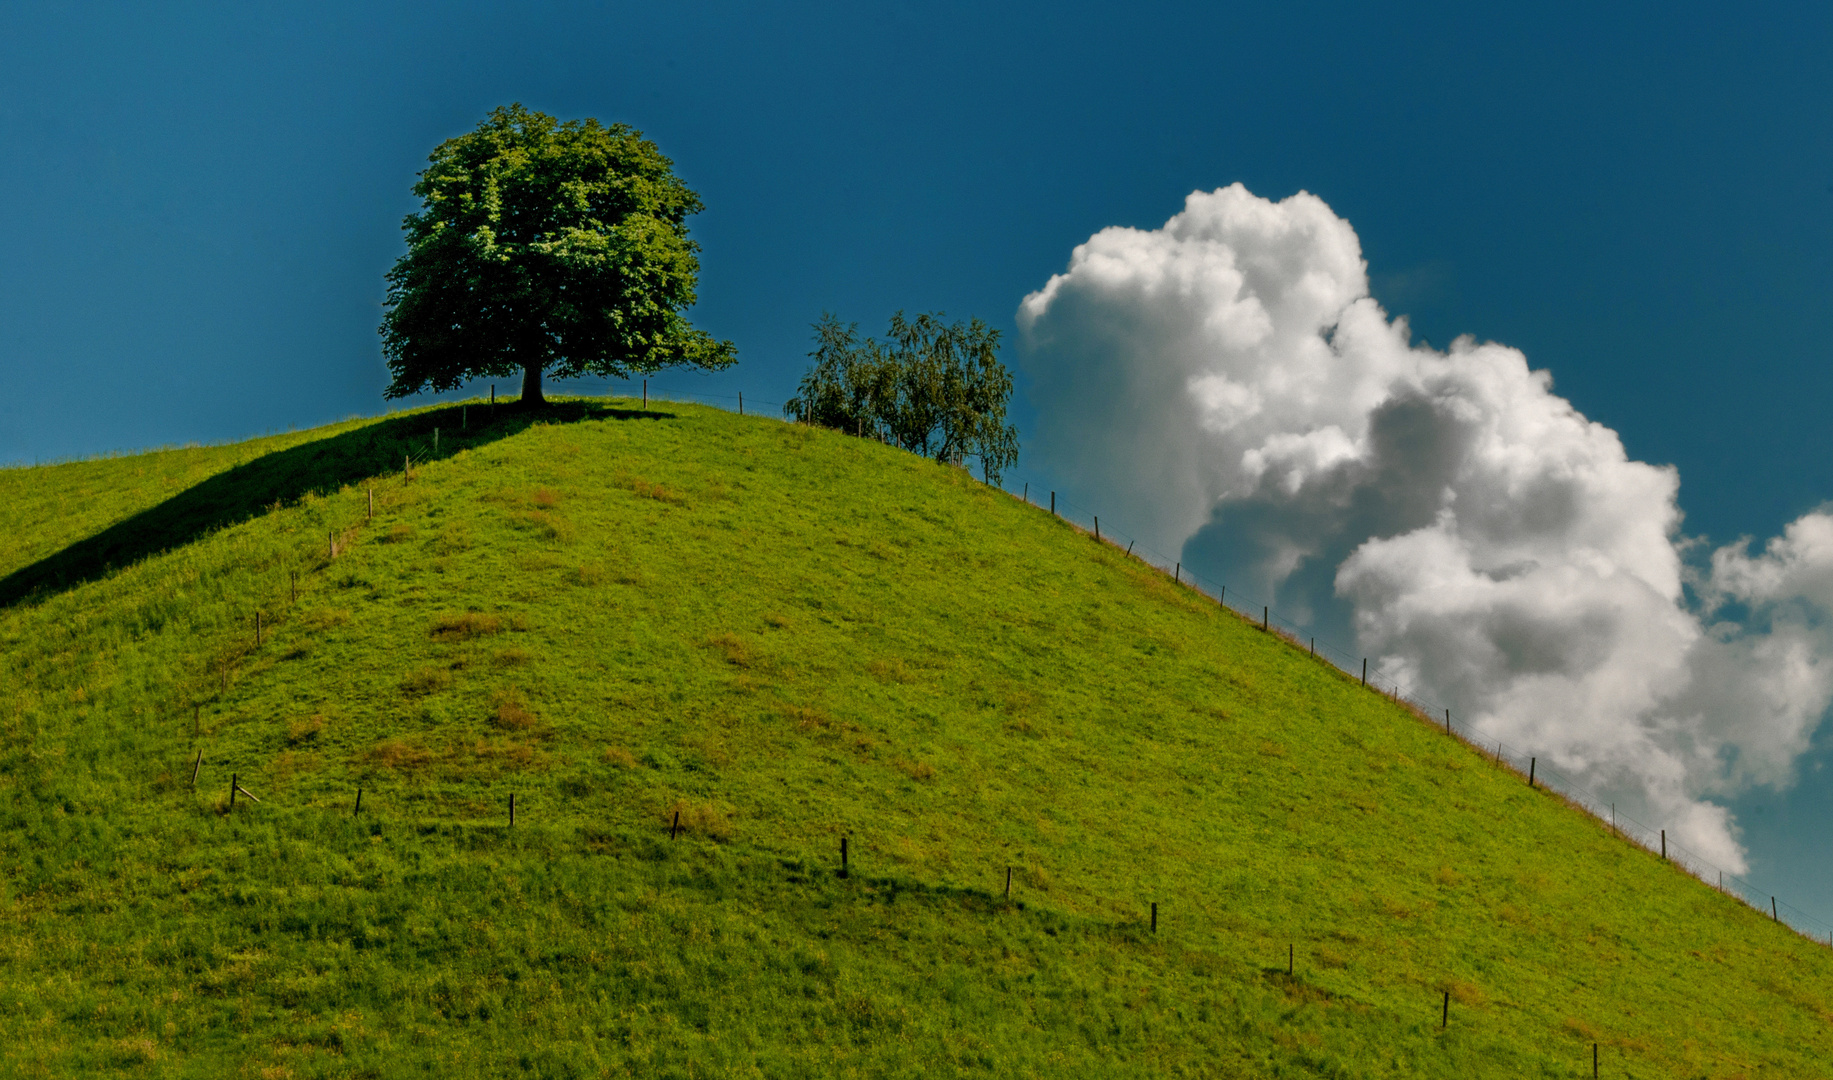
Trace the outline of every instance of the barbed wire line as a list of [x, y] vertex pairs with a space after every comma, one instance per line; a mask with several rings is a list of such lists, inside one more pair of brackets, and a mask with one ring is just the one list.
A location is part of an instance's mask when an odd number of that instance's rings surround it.
[[[1501, 766], [1508, 767], [1539, 787], [1544, 787], [1609, 826], [1614, 834], [1673, 864], [1816, 943], [1833, 948], [1833, 923], [1793, 906], [1741, 874], [1732, 873], [1665, 834], [1665, 830], [1642, 823], [1551, 765], [1539, 766], [1538, 757], [1490, 737], [1442, 705], [1424, 701], [1402, 686], [1400, 675], [1365, 657], [1335, 642], [1317, 637], [1313, 628], [1280, 616], [1266, 598], [1227, 586], [1186, 566], [1100, 518], [1091, 510], [1052, 491], [1055, 514], [1073, 526], [1174, 578], [1175, 582], [1215, 601], [1219, 607], [1286, 639], [1293, 646], [1325, 660], [1371, 690], [1408, 707], [1423, 720], [1455, 737]], [[1006, 492], [1040, 509], [1047, 509], [1043, 501], [1033, 501], [1028, 493]]]

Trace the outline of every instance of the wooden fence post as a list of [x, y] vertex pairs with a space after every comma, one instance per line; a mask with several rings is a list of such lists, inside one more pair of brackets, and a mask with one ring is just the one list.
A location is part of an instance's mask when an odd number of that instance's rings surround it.
[[744, 415], [743, 398], [742, 392], [738, 392], [738, 411], [740, 416]]
[[1450, 710], [1447, 708], [1445, 709], [1446, 727], [1447, 736], [1452, 734], [1452, 726]]
[[508, 806], [509, 826], [513, 827], [515, 819], [515, 797], [514, 793], [510, 793], [508, 797]]
[[1150, 918], [1151, 928], [1151, 932], [1155, 934], [1157, 929], [1158, 913], [1158, 906], [1157, 902], [1151, 902], [1151, 914]]
[[1441, 1029], [1448, 1027], [1449, 990], [1444, 992], [1444, 999], [1442, 1016], [1441, 1021]]
[[1366, 687], [1367, 683], [1367, 658], [1364, 658], [1362, 665], [1361, 685]]
[[1006, 868], [1006, 872], [1004, 894], [1004, 898], [1009, 900], [1011, 887], [1012, 875], [1012, 868], [1008, 865]]
[[194, 767], [190, 782], [190, 787], [194, 790], [201, 763], [202, 750], [200, 746], [194, 762]]
[[841, 865], [839, 875], [842, 879], [848, 877], [849, 872], [848, 863], [848, 837], [842, 836], [840, 845]]
[[1664, 861], [1667, 859], [1667, 847], [1665, 839], [1665, 828], [1660, 831], [1661, 837], [1661, 856]]
[[362, 788], [359, 786], [356, 793], [355, 805], [353, 811], [353, 817], [360, 814], [362, 792]]
[[1263, 632], [1268, 630], [1270, 621], [1270, 606], [1263, 606]]
[[229, 805], [232, 810], [234, 808], [236, 799], [236, 792], [238, 788], [237, 775], [232, 772], [232, 778]]
[[1537, 758], [1531, 756], [1530, 761], [1530, 774], [1529, 779], [1531, 788], [1535, 788], [1535, 774]]

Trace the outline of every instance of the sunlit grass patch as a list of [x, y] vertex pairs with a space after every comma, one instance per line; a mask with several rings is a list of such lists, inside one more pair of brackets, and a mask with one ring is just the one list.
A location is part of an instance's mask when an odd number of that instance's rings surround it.
[[[1615, 1075], [1815, 1075], [1833, 1051], [1827, 953], [1692, 880], [1277, 637], [958, 471], [832, 432], [654, 402], [537, 425], [472, 406], [465, 446], [401, 479], [399, 457], [461, 430], [448, 412], [338, 427], [350, 454], [393, 438], [373, 470], [311, 483], [323, 463], [308, 436], [0, 474], [0, 552], [29, 564], [204, 483], [251, 514], [167, 523], [184, 541], [0, 614], [0, 1075], [651, 1075], [655, 1076], [1586, 1076], [1593, 1042]], [[265, 476], [284, 490], [236, 495], [243, 476]], [[263, 801], [226, 803], [231, 774]]]

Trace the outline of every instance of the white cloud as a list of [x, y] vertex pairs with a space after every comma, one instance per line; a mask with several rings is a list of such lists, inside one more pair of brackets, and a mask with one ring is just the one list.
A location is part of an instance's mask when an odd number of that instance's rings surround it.
[[1192, 196], [1160, 230], [1106, 228], [1075, 249], [1069, 267], [1023, 301], [1018, 314], [1024, 357], [1040, 419], [1031, 450], [1113, 520], [1128, 522], [1148, 544], [1195, 562], [1206, 552], [1290, 612], [1348, 622], [1362, 647], [1412, 692], [1450, 705], [1482, 729], [1630, 802], [1699, 853], [1736, 872], [1745, 867], [1733, 820], [1709, 799], [1758, 783], [1784, 785], [1833, 694], [1833, 515], [1809, 514], [1754, 556], [1744, 543], [1712, 553], [1709, 566], [1690, 572], [1682, 557], [1677, 471], [1630, 460], [1615, 432], [1580, 415], [1516, 349], [1463, 337], [1443, 351], [1413, 345], [1404, 320], [1389, 318], [1372, 297], [1356, 233], [1321, 200], [1304, 192], [1275, 203], [1236, 186]]

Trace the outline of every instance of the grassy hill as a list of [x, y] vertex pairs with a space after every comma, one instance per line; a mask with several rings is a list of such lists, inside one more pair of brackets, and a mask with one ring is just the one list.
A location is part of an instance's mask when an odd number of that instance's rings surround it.
[[25, 1076], [1211, 1076], [1354, 1077], [1590, 1076], [1595, 1042], [1605, 1077], [1822, 1076], [1833, 1056], [1833, 954], [1706, 887], [1390, 702], [1108, 545], [959, 472], [862, 439], [688, 405], [573, 401], [542, 421], [451, 407], [235, 444], [0, 472], [0, 1075]]

